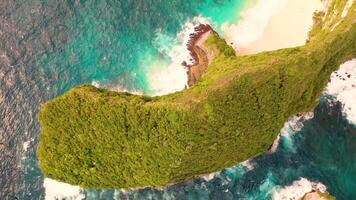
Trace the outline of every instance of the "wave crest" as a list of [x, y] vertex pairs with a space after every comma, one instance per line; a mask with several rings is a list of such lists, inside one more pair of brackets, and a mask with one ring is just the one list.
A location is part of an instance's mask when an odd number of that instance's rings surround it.
[[318, 182], [318, 183], [307, 180], [309, 179], [304, 178], [300, 178], [300, 179], [293, 182], [292, 185], [284, 187], [277, 186], [273, 191], [272, 194], [272, 199], [275, 200], [298, 200], [302, 198], [305, 194], [314, 191], [319, 191], [323, 193], [325, 193], [327, 189], [327, 187], [323, 184]]
[[304, 122], [313, 118], [314, 117], [314, 113], [312, 112], [307, 112], [309, 113], [304, 113], [301, 115], [294, 116], [289, 119], [284, 125], [276, 139], [273, 143], [270, 149], [269, 148], [269, 153], [274, 153], [277, 149], [280, 143], [281, 136], [283, 138], [288, 145], [287, 145], [292, 151], [293, 149], [292, 139], [291, 137], [293, 134], [301, 130], [304, 126], [303, 122]]
[[158, 49], [161, 54], [168, 57], [168, 61], [160, 58], [155, 58], [149, 62], [146, 68], [149, 87], [153, 96], [163, 95], [166, 94], [182, 90], [187, 86], [188, 78], [187, 73], [187, 69], [181, 64], [185, 61], [188, 65], [193, 63], [193, 59], [190, 52], [187, 48], [187, 45], [190, 39], [190, 35], [195, 32], [194, 28], [201, 24], [210, 24], [210, 20], [206, 18], [199, 16], [200, 17], [195, 17], [184, 24], [181, 30], [175, 37], [171, 37], [163, 33], [159, 32], [157, 33], [157, 37], [154, 42], [154, 46]]
[[339, 101], [343, 104], [343, 113], [345, 116], [351, 123], [356, 124], [356, 67], [356, 58], [353, 59], [342, 64], [338, 70], [332, 73], [325, 91], [325, 93], [333, 96]]
[[83, 191], [79, 186], [75, 186], [47, 178], [45, 178], [44, 181], [43, 185], [45, 189], [45, 199], [48, 200], [55, 200], [59, 199], [66, 200], [81, 200], [85, 198]]

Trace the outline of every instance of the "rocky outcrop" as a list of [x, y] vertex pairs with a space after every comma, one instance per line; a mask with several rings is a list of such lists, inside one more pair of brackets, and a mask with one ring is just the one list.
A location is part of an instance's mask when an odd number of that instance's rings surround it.
[[303, 198], [299, 199], [302, 200], [335, 200], [335, 197], [334, 197], [327, 193], [322, 193], [318, 191], [311, 191], [313, 192], [306, 193]]
[[213, 52], [204, 46], [204, 43], [208, 38], [211, 34], [217, 34], [211, 27], [210, 25], [202, 24], [195, 28], [195, 32], [190, 35], [190, 39], [187, 45], [187, 47], [190, 52], [192, 59], [192, 64], [187, 64], [187, 62], [183, 62], [182, 64], [187, 68], [188, 80], [188, 86], [192, 86], [202, 75], [207, 68], [209, 64], [212, 60], [214, 55], [213, 56]]

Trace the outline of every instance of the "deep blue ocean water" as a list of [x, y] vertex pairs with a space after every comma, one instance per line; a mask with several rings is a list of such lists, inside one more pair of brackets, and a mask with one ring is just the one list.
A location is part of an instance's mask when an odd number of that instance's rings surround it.
[[[45, 195], [42, 175], [38, 168], [35, 153], [40, 128], [36, 118], [40, 104], [58, 95], [79, 84], [95, 82], [104, 87], [123, 89], [153, 95], [156, 91], [151, 87], [148, 75], [150, 71], [169, 67], [173, 61], [169, 50], [180, 45], [179, 33], [185, 32], [183, 28], [196, 17], [208, 19], [218, 32], [223, 23], [236, 23], [239, 19], [239, 13], [247, 2], [242, 0], [196, 0], [192, 1], [174, 0], [77, 0], [58, 1], [50, 0], [34, 0], [30, 1], [20, 0], [8, 1], [0, 1], [0, 155], [0, 199], [43, 199]], [[288, 134], [281, 136], [275, 152], [270, 152], [250, 160], [247, 164], [225, 169], [210, 180], [198, 179], [161, 189], [146, 189], [124, 192], [117, 190], [84, 190], [88, 199], [172, 199], [270, 199], [273, 191], [290, 185], [302, 177], [316, 183], [320, 182], [326, 186], [328, 191], [339, 199], [353, 199], [356, 195], [356, 128], [342, 117], [340, 104], [325, 96], [314, 113], [314, 118], [303, 122], [304, 126], [301, 130], [288, 129]]]

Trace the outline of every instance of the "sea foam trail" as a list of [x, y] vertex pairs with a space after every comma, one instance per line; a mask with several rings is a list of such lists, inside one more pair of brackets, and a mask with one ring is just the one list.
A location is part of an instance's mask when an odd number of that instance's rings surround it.
[[99, 81], [93, 80], [95, 81], [92, 81], [91, 85], [92, 85], [97, 88], [105, 88], [111, 91], [122, 92], [128, 92], [132, 94], [138, 95], [142, 95], [145, 93], [142, 91], [138, 90], [128, 89], [120, 85], [113, 84], [103, 85], [98, 82]]
[[323, 193], [325, 193], [327, 189], [326, 186], [321, 183], [317, 183], [310, 181], [309, 180], [305, 178], [301, 178], [301, 179], [294, 181], [291, 186], [282, 187], [278, 186], [273, 189], [272, 195], [272, 199], [275, 200], [298, 200], [302, 198], [305, 194], [314, 191], [319, 191]]
[[269, 148], [269, 153], [274, 153], [277, 149], [279, 145], [281, 137], [282, 138], [284, 139], [287, 146], [288, 147], [292, 150], [293, 150], [293, 147], [292, 140], [291, 136], [302, 129], [304, 125], [302, 123], [313, 118], [314, 117], [314, 113], [313, 112], [309, 112], [298, 116], [294, 116], [289, 119], [284, 125], [276, 139], [273, 143], [270, 149]]
[[[163, 33], [157, 33], [157, 37], [155, 41], [155, 45], [161, 54], [169, 56], [169, 63], [165, 63], [159, 59], [155, 59], [146, 66], [147, 72], [147, 77], [151, 92], [153, 96], [157, 96], [183, 90], [187, 85], [188, 79], [187, 74], [187, 70], [182, 64], [184, 60], [188, 65], [193, 63], [191, 55], [188, 49], [187, 50], [187, 45], [190, 39], [190, 34], [195, 32], [194, 28], [201, 24], [210, 24], [210, 22], [207, 18], [201, 17], [195, 17], [184, 24], [180, 32], [176, 36], [175, 38], [171, 38]], [[167, 45], [167, 41], [174, 45], [173, 46]]]
[[[157, 38], [153, 41], [153, 46], [159, 53], [159, 55], [150, 54], [149, 52], [140, 58], [141, 62], [139, 69], [145, 71], [149, 91], [143, 91], [147, 94], [153, 96], [159, 96], [183, 90], [188, 84], [187, 69], [182, 66], [184, 60], [188, 65], [192, 63], [192, 58], [187, 48], [187, 44], [190, 38], [190, 34], [194, 33], [194, 28], [201, 24], [207, 24], [212, 25], [215, 30], [219, 30], [220, 35], [238, 52], [245, 54], [255, 53], [266, 50], [271, 50], [290, 47], [299, 45], [303, 45], [306, 40], [308, 31], [312, 24], [312, 13], [322, 5], [319, 0], [302, 0], [272, 0], [268, 1], [262, 0], [256, 0], [241, 12], [239, 20], [232, 24], [228, 23], [218, 24], [208, 18], [200, 16], [195, 17], [187, 21], [183, 26], [180, 32], [173, 36], [157, 30]], [[118, 91], [128, 91], [120, 87], [106, 86], [107, 89]], [[129, 91], [140, 94], [144, 94], [140, 91]]]
[[252, 43], [256, 41], [263, 36], [266, 28], [269, 24], [271, 18], [277, 14], [286, 7], [289, 0], [273, 0], [269, 1], [259, 0], [251, 6], [242, 11], [241, 19], [234, 24], [222, 23], [224, 24], [215, 24], [214, 22], [207, 18], [200, 16], [195, 17], [184, 24], [181, 30], [177, 35], [173, 37], [161, 32], [157, 31], [157, 37], [154, 42], [154, 45], [161, 55], [168, 57], [168, 60], [157, 57], [148, 58], [144, 58], [141, 60], [149, 60], [149, 62], [143, 62], [147, 76], [147, 80], [150, 90], [150, 95], [155, 96], [163, 95], [183, 90], [187, 85], [187, 71], [182, 65], [183, 61], [187, 62], [188, 65], [192, 63], [192, 58], [188, 49], [187, 48], [187, 44], [190, 39], [190, 34], [194, 33], [194, 28], [201, 24], [212, 24], [216, 30], [221, 30], [220, 33], [224, 39], [238, 51], [244, 50]]
[[188, 81], [187, 70], [182, 63], [184, 62], [188, 65], [193, 64], [193, 59], [190, 52], [187, 48], [187, 45], [190, 39], [191, 34], [195, 32], [195, 27], [201, 24], [211, 24], [210, 20], [201, 16], [197, 16], [189, 20], [182, 26], [181, 30], [173, 37], [158, 30], [157, 35], [153, 43], [153, 45], [158, 52], [160, 56], [148, 53], [141, 58], [142, 62], [139, 67], [140, 69], [145, 71], [147, 81], [149, 85], [149, 91], [139, 91], [137, 90], [133, 91], [125, 88], [119, 85], [101, 85], [97, 80], [92, 81], [92, 86], [105, 88], [113, 91], [124, 92], [128, 92], [139, 95], [143, 95], [144, 94], [152, 96], [160, 96], [182, 90], [187, 87]]
[[43, 185], [45, 189], [45, 199], [48, 200], [55, 200], [59, 199], [68, 200], [81, 200], [85, 198], [83, 191], [79, 186], [75, 186], [57, 181], [47, 178], [44, 179], [44, 183]]
[[332, 73], [330, 80], [326, 88], [325, 93], [333, 96], [339, 101], [343, 104], [343, 112], [345, 116], [351, 123], [356, 124], [356, 58], [342, 64], [338, 70]]

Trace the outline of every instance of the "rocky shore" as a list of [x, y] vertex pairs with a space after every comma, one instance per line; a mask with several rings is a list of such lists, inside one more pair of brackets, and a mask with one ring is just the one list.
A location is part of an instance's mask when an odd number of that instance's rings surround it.
[[205, 47], [204, 43], [208, 38], [211, 34], [217, 34], [211, 27], [211, 26], [206, 24], [202, 24], [196, 27], [195, 28], [195, 32], [190, 35], [190, 39], [187, 45], [187, 48], [190, 52], [192, 59], [192, 64], [187, 64], [187, 62], [184, 62], [181, 64], [187, 68], [188, 81], [188, 85], [189, 87], [193, 85], [202, 75], [212, 60], [214, 56], [212, 51]]

